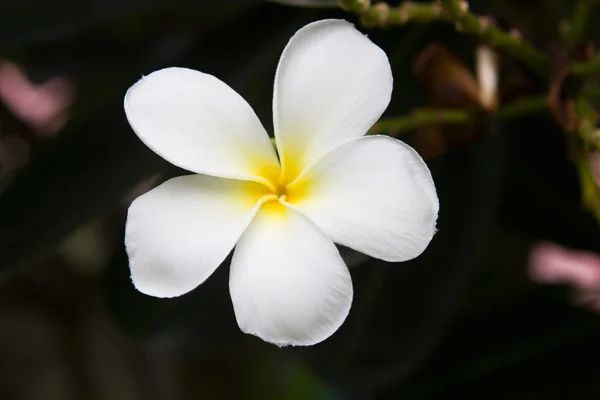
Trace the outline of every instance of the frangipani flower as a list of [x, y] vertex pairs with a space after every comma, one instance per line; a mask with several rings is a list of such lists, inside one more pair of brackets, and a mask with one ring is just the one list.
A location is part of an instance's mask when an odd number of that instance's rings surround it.
[[168, 161], [195, 174], [169, 180], [135, 200], [129, 208], [125, 239], [134, 286], [141, 292], [158, 297], [175, 297], [191, 291], [207, 279], [233, 249], [229, 287], [236, 318], [241, 330], [277, 345], [310, 345], [325, 340], [339, 328], [349, 312], [353, 295], [352, 280], [334, 242], [383, 260], [404, 261], [422, 254], [434, 234], [439, 204], [428, 167], [411, 147], [387, 136], [362, 137], [384, 112], [393, 91], [391, 69], [385, 53], [346, 21], [326, 20], [307, 25], [293, 36], [281, 56], [275, 78], [273, 106], [275, 136], [278, 154], [252, 108], [233, 90], [213, 76], [185, 68], [164, 68], [141, 79], [125, 95], [125, 111], [132, 128], [145, 144]]

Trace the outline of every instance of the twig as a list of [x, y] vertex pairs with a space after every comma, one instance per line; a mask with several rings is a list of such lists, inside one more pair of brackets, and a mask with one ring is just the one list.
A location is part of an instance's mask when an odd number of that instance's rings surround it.
[[389, 7], [386, 3], [381, 2], [367, 8], [364, 12], [360, 14], [361, 22], [365, 27], [372, 27], [377, 26], [386, 27], [396, 25], [403, 25], [409, 22], [430, 22], [447, 18], [443, 13], [443, 9], [436, 3], [429, 4], [423, 3], [419, 3], [405, 2], [398, 6], [394, 7]]
[[573, 64], [571, 68], [571, 72], [575, 75], [582, 78], [586, 77], [590, 77], [594, 75], [600, 76], [600, 55], [586, 62], [578, 62]]
[[394, 136], [426, 126], [439, 125], [444, 125], [465, 124], [473, 121], [473, 115], [469, 111], [458, 109], [417, 109], [407, 115], [399, 117], [385, 118], [377, 122], [367, 134], [374, 134], [385, 133]]
[[[459, 109], [430, 109], [425, 108], [415, 110], [409, 114], [401, 117], [384, 118], [378, 121], [371, 129], [368, 134], [375, 134], [386, 133], [394, 136], [402, 134], [422, 127], [436, 125], [457, 125], [471, 123], [476, 121], [481, 112], [475, 112]], [[496, 115], [496, 119], [504, 121], [518, 118], [530, 114], [547, 110], [548, 106], [546, 97], [540, 96], [532, 96], [518, 99], [500, 109]], [[588, 99], [600, 99], [600, 88], [591, 88], [583, 91], [582, 96]]]
[[600, 143], [595, 132], [598, 121], [598, 116], [595, 109], [589, 100], [581, 97], [575, 102], [575, 107], [579, 120], [576, 135], [568, 143], [570, 147], [571, 155], [572, 159], [578, 170], [579, 174], [582, 207], [590, 211], [600, 223], [600, 188], [598, 187], [596, 177], [592, 170], [590, 154], [600, 151]]
[[581, 41], [589, 24], [591, 14], [595, 1], [593, 0], [579, 0], [575, 6], [571, 19], [567, 24], [565, 35], [567, 39], [573, 42]]
[[534, 47], [523, 41], [517, 32], [509, 33], [498, 28], [490, 18], [483, 17], [479, 17], [469, 12], [469, 7], [467, 1], [461, 0], [439, 0], [444, 9], [455, 23], [457, 29], [463, 31], [476, 35], [483, 41], [499, 49], [505, 50], [510, 54], [526, 62], [531, 69], [541, 76], [546, 76], [548, 69], [548, 60], [546, 56]]
[[366, 27], [372, 27], [377, 26], [386, 27], [403, 25], [410, 22], [424, 22], [441, 21], [454, 23], [457, 29], [474, 35], [493, 46], [504, 50], [527, 63], [529, 67], [541, 76], [546, 77], [548, 69], [548, 60], [542, 52], [523, 41], [517, 32], [506, 32], [497, 27], [491, 19], [486, 17], [479, 17], [469, 12], [467, 2], [463, 0], [442, 0], [429, 3], [414, 3], [408, 0], [397, 6], [390, 6], [383, 1], [372, 5], [370, 0], [340, 0], [340, 6], [344, 9], [355, 14], [359, 15], [361, 23]]
[[[454, 23], [457, 29], [474, 35], [483, 41], [527, 63], [531, 70], [543, 78], [547, 78], [549, 71], [549, 60], [545, 54], [523, 40], [517, 31], [506, 32], [496, 26], [492, 19], [487, 17], [474, 15], [469, 10], [468, 2], [464, 0], [441, 0], [428, 3], [414, 3], [408, 0], [397, 6], [389, 6], [385, 1], [371, 4], [371, 0], [339, 0], [342, 8], [359, 16], [362, 25], [368, 28], [378, 26], [384, 28], [404, 25], [410, 22], [417, 22], [424, 23], [438, 21]], [[582, 34], [587, 25], [589, 12], [597, 0], [580, 0], [573, 15], [568, 34], [572, 37]], [[578, 77], [589, 77], [595, 74], [600, 74], [600, 55], [590, 61], [574, 63], [571, 68], [571, 72]]]

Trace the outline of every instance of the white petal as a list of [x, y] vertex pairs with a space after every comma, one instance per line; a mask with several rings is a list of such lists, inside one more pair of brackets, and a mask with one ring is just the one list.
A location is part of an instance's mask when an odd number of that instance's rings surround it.
[[285, 175], [293, 178], [307, 165], [332, 149], [347, 141], [364, 135], [379, 118], [390, 101], [392, 89], [392, 73], [386, 54], [350, 23], [340, 20], [323, 20], [305, 26], [294, 35], [283, 52], [276, 73], [273, 104], [275, 133]]
[[256, 176], [266, 175], [266, 170], [278, 170], [278, 163], [276, 154], [266, 132], [252, 109], [245, 100], [227, 85], [213, 76], [198, 71], [182, 68], [167, 68], [152, 73], [144, 77], [130, 88], [125, 97], [124, 105], [127, 117], [134, 131], [147, 146], [163, 158], [175, 165], [193, 172], [223, 177], [254, 180]]
[[263, 340], [280, 346], [291, 345], [311, 345], [325, 340], [339, 328], [347, 316], [352, 300], [353, 289], [349, 272], [332, 241], [301, 213], [278, 203], [271, 202], [264, 205], [241, 238], [235, 250], [231, 266], [230, 291], [237, 321], [242, 331], [257, 336]]
[[256, 213], [262, 185], [252, 182], [240, 181], [197, 175], [190, 175], [171, 179], [136, 199], [129, 208], [126, 226], [125, 241], [133, 283], [140, 292], [157, 297], [174, 297], [189, 292], [207, 279], [227, 256]]
[[433, 180], [426, 164], [412, 148], [398, 140], [385, 136], [374, 136], [356, 139], [339, 147], [319, 160], [301, 175], [298, 181], [289, 187], [288, 201], [305, 214], [335, 242], [377, 258], [389, 261], [404, 261], [416, 257], [422, 253], [434, 236], [439, 204]]

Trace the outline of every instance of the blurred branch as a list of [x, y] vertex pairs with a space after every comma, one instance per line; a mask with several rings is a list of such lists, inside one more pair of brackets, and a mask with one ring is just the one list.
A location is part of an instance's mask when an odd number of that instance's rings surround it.
[[593, 75], [600, 74], [600, 56], [597, 56], [592, 59], [586, 62], [578, 62], [573, 64], [571, 68], [571, 72], [575, 75], [579, 77], [589, 77]]
[[579, 175], [582, 207], [590, 211], [600, 223], [600, 188], [598, 185], [598, 168], [597, 161], [600, 148], [600, 139], [596, 132], [598, 120], [598, 114], [588, 99], [582, 98], [577, 99], [575, 108], [579, 120], [577, 126], [576, 136], [570, 139], [568, 143], [573, 161], [577, 168]]
[[468, 111], [460, 109], [424, 109], [416, 109], [409, 114], [404, 116], [380, 119], [370, 130], [367, 134], [375, 134], [386, 133], [394, 136], [426, 126], [437, 125], [464, 124], [474, 121], [473, 114]]
[[370, 0], [340, 0], [340, 6], [345, 10], [353, 13], [359, 15], [361, 24], [368, 28], [379, 26], [383, 28], [386, 27], [403, 25], [409, 22], [429, 22], [448, 18], [443, 13], [442, 7], [437, 3], [414, 3], [410, 1], [404, 2], [398, 6], [390, 6], [385, 2], [381, 2], [371, 5]]
[[565, 35], [567, 39], [573, 42], [580, 41], [584, 36], [586, 30], [589, 24], [591, 14], [593, 6], [599, 2], [596, 0], [579, 0], [575, 6], [570, 22], [568, 22], [565, 31]]
[[[470, 12], [468, 2], [464, 0], [441, 0], [428, 3], [417, 3], [406, 1], [397, 6], [389, 6], [385, 1], [371, 4], [371, 0], [339, 0], [340, 6], [345, 10], [359, 16], [361, 24], [367, 28], [378, 26], [382, 28], [404, 25], [410, 22], [417, 22], [424, 23], [436, 21], [454, 22], [457, 30], [475, 35], [482, 41], [506, 52], [526, 63], [535, 73], [544, 78], [548, 76], [549, 61], [547, 56], [533, 46], [523, 41], [518, 31], [505, 32], [497, 26], [492, 19], [484, 16], [478, 16]], [[581, 35], [587, 25], [592, 6], [599, 2], [596, 0], [579, 0], [574, 13], [569, 35]], [[573, 64], [571, 70], [573, 74], [579, 77], [588, 77], [600, 72], [600, 55], [587, 62], [577, 62]]]
[[[478, 16], [470, 12], [468, 2], [464, 0], [441, 0], [428, 3], [415, 3], [411, 1], [406, 1], [397, 6], [390, 6], [385, 2], [378, 2], [372, 5], [370, 0], [339, 0], [340, 7], [359, 16], [361, 24], [367, 28], [378, 26], [382, 28], [405, 25], [410, 22], [417, 22], [424, 23], [436, 21], [442, 21], [454, 23], [457, 30], [475, 35], [482, 41], [506, 52], [526, 63], [535, 73], [544, 78], [548, 76], [549, 61], [547, 56], [533, 46], [523, 41], [519, 32], [515, 31], [506, 32], [499, 28], [491, 18], [483, 16]], [[600, 3], [598, 0], [579, 0], [573, 14], [572, 21], [569, 25], [567, 35], [572, 38], [581, 37], [586, 29], [593, 6]], [[578, 77], [588, 77], [600, 72], [600, 55], [587, 62], [577, 62], [572, 65], [571, 72]]]
[[504, 50], [527, 63], [531, 69], [541, 76], [547, 76], [548, 60], [546, 56], [534, 47], [523, 41], [517, 32], [506, 32], [497, 27], [490, 18], [477, 16], [469, 12], [469, 7], [467, 2], [463, 0], [442, 0], [429, 3], [415, 3], [407, 1], [398, 6], [389, 6], [386, 2], [381, 2], [371, 5], [370, 0], [340, 0], [340, 6], [344, 9], [355, 14], [359, 15], [361, 23], [366, 27], [385, 27], [403, 25], [410, 22], [423, 22], [440, 21], [453, 22], [458, 30], [473, 34], [491, 45]]
[[[471, 123], [477, 122], [478, 116], [481, 116], [481, 110], [476, 112], [460, 109], [429, 109], [425, 108], [415, 110], [409, 114], [401, 117], [384, 118], [377, 122], [367, 134], [375, 134], [386, 133], [394, 136], [426, 126], [439, 125], [453, 125]], [[533, 96], [531, 97], [524, 97], [509, 104], [500, 109], [495, 116], [497, 120], [509, 120], [524, 116], [529, 114], [546, 110], [548, 106], [546, 97], [540, 96]], [[600, 99], [600, 88], [590, 88], [582, 93], [583, 97], [589, 99]]]
[[477, 16], [469, 12], [469, 7], [467, 1], [461, 0], [439, 0], [443, 7], [455, 23], [457, 29], [466, 32], [476, 35], [483, 41], [500, 49], [507, 50], [508, 53], [526, 62], [531, 69], [542, 76], [547, 75], [548, 61], [545, 55], [534, 47], [523, 41], [517, 32], [506, 32], [498, 28], [490, 18]]

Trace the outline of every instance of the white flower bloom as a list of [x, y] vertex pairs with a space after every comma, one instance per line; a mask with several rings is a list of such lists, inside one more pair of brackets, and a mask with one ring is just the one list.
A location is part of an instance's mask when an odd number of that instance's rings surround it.
[[277, 345], [311, 345], [325, 340], [339, 328], [349, 312], [353, 294], [351, 277], [333, 242], [336, 242], [385, 261], [406, 261], [422, 253], [434, 235], [439, 205], [434, 184], [427, 166], [413, 149], [398, 140], [384, 136], [362, 137], [388, 106], [392, 89], [392, 74], [386, 54], [349, 23], [338, 20], [325, 20], [309, 24], [295, 34], [283, 52], [276, 72], [273, 105], [275, 134], [279, 160], [267, 134], [251, 107], [233, 90], [213, 76], [185, 68], [166, 68], [143, 78], [126, 93], [125, 110], [131, 126], [145, 144], [168, 161], [195, 174], [171, 179], [135, 200], [129, 208], [125, 239], [134, 286], [141, 292], [158, 297], [176, 297], [194, 289], [211, 275], [235, 246], [230, 273], [230, 291], [236, 317], [241, 330]]

